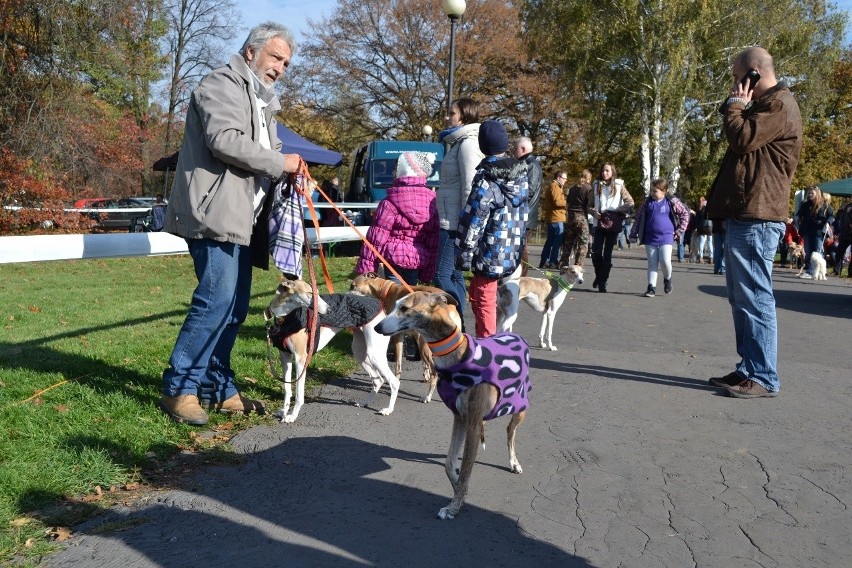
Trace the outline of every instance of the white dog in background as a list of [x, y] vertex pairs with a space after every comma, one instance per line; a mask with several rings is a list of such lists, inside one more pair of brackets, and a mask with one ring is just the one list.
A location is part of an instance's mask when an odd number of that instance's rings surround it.
[[810, 261], [813, 268], [813, 276], [815, 280], [827, 280], [826, 271], [827, 273], [827, 267], [825, 258], [823, 254], [815, 251], [811, 255]]
[[[826, 261], [822, 253], [815, 251], [811, 253], [811, 254], [809, 263], [803, 263], [797, 275], [800, 278], [819, 280], [827, 280], [826, 271]], [[809, 265], [812, 270], [812, 275], [804, 271]]]

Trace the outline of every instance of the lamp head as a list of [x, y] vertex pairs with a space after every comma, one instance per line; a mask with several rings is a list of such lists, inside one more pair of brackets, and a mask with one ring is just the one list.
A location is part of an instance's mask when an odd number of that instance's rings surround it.
[[460, 18], [464, 13], [466, 9], [466, 4], [465, 0], [443, 0], [442, 5], [443, 10], [448, 17], [452, 20]]

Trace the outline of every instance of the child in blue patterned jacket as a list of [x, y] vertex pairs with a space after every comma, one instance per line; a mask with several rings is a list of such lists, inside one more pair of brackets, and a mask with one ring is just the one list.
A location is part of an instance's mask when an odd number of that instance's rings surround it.
[[460, 217], [456, 245], [460, 251], [455, 261], [458, 269], [473, 271], [469, 292], [471, 306], [476, 322], [476, 337], [487, 337], [496, 334], [498, 278], [513, 274], [519, 263], [528, 214], [528, 183], [526, 163], [505, 155], [509, 142], [507, 132], [501, 123], [491, 120], [482, 122], [479, 132], [479, 146], [486, 158], [482, 161], [472, 182], [472, 189]]

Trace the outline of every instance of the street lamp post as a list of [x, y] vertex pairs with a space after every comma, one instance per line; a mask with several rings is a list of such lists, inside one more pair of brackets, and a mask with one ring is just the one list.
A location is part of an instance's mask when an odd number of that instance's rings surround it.
[[443, 0], [442, 4], [443, 10], [450, 20], [451, 24], [450, 47], [447, 96], [447, 115], [449, 115], [453, 99], [454, 60], [455, 56], [455, 29], [457, 21], [461, 18], [466, 9], [466, 4], [465, 0]]

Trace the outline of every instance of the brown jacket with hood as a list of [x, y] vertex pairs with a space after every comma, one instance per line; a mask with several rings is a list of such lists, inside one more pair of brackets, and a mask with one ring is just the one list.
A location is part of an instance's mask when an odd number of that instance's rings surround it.
[[783, 221], [789, 216], [791, 182], [797, 166], [802, 143], [802, 122], [799, 108], [787, 86], [779, 82], [747, 107], [742, 103], [734, 102], [723, 107], [724, 122], [723, 129], [729, 145], [719, 171], [708, 195], [707, 214], [710, 219], [733, 218], [743, 220]]

